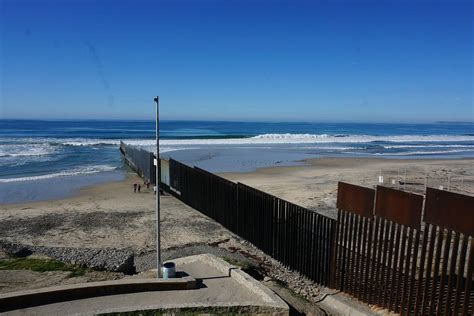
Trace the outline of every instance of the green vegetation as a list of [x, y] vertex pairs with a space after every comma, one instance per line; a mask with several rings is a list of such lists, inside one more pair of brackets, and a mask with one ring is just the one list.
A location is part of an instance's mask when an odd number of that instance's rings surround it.
[[231, 307], [213, 307], [181, 308], [166, 310], [147, 310], [115, 313], [99, 314], [97, 315], [120, 316], [155, 316], [168, 315], [191, 316], [205, 315], [234, 316], [248, 316], [257, 314], [262, 315], [272, 315], [275, 313], [269, 312], [261, 312], [258, 308], [233, 306]]
[[0, 270], [30, 270], [39, 272], [52, 271], [69, 271], [70, 273], [69, 277], [73, 277], [80, 276], [84, 275], [89, 269], [82, 267], [70, 265], [51, 259], [30, 258], [26, 257], [27, 258], [14, 258], [10, 259], [0, 260]]

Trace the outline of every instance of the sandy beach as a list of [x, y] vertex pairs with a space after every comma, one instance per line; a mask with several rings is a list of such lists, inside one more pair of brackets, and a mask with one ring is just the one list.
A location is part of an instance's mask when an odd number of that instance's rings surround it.
[[241, 182], [326, 215], [335, 217], [336, 213], [337, 182], [341, 181], [368, 187], [374, 187], [379, 184], [379, 175], [383, 176], [383, 185], [423, 194], [426, 185], [437, 188], [441, 186], [462, 194], [474, 194], [474, 159], [443, 160], [427, 159], [417, 159], [409, 160], [393, 159], [357, 158], [323, 158], [307, 160], [305, 166], [264, 168], [250, 173], [225, 173], [219, 174], [228, 179]]
[[[0, 206], [0, 239], [42, 246], [131, 248], [135, 252], [141, 252], [153, 248], [154, 243], [155, 197], [151, 189], [142, 189], [141, 193], [133, 193], [133, 183], [142, 183], [141, 179], [130, 173], [124, 181], [113, 182], [94, 186], [81, 190], [74, 197], [58, 200]], [[249, 173], [224, 173], [219, 175], [234, 181], [239, 181], [295, 203], [328, 215], [334, 216], [338, 180], [370, 187], [378, 185], [378, 176], [382, 171], [385, 185], [403, 188], [406, 181], [405, 190], [423, 193], [426, 179], [428, 186], [438, 187], [442, 185], [447, 189], [450, 174], [450, 190], [466, 194], [474, 194], [474, 159], [446, 160], [406, 160], [334, 158], [308, 160], [306, 166], [265, 168]], [[226, 230], [198, 212], [184, 205], [166, 194], [162, 199], [162, 242], [164, 248], [177, 247], [191, 243], [214, 242], [227, 237]], [[392, 184], [392, 179], [397, 179], [396, 184]]]
[[[0, 238], [21, 243], [45, 246], [78, 247], [104, 248], [108, 247], [121, 249], [130, 248], [135, 252], [141, 252], [154, 247], [155, 241], [154, 229], [155, 225], [155, 196], [152, 189], [142, 188], [140, 193], [133, 193], [133, 183], [140, 183], [143, 187], [143, 180], [134, 174], [128, 174], [124, 181], [113, 182], [94, 186], [81, 190], [73, 197], [59, 200], [19, 204], [4, 205], [0, 206]], [[218, 224], [211, 222], [204, 216], [167, 195], [161, 198], [162, 206], [161, 218], [163, 233], [162, 243], [164, 248], [174, 247], [185, 244], [211, 241], [220, 238], [224, 231]]]

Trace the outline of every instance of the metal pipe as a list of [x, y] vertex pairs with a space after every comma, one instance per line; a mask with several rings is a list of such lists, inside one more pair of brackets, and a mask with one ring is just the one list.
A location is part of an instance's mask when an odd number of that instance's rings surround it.
[[159, 168], [160, 164], [159, 143], [159, 96], [155, 97], [156, 107], [156, 237], [157, 259], [157, 277], [160, 278], [161, 276], [161, 256], [160, 225], [160, 192], [159, 188], [160, 178]]

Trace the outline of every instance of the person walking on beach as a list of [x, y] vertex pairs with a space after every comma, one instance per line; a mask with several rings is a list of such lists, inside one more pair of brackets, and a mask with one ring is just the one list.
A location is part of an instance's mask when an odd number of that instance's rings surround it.
[[135, 194], [137, 191], [137, 183], [135, 183], [133, 184], [134, 192]]
[[140, 183], [139, 185], [138, 183], [138, 193], [140, 193], [141, 187]]

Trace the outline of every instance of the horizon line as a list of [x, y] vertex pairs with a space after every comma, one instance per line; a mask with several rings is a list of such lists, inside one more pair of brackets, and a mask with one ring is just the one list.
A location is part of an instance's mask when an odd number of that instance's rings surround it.
[[[423, 121], [419, 122], [413, 121], [408, 122], [404, 121], [347, 121], [325, 120], [321, 121], [303, 120], [264, 120], [258, 119], [252, 120], [238, 119], [234, 120], [224, 119], [160, 119], [161, 122], [211, 122], [234, 123], [304, 123], [306, 124], [311, 123], [315, 124], [320, 123], [329, 124], [327, 123], [344, 124], [474, 124], [474, 121], [460, 121], [456, 120], [450, 121], [443, 120], [429, 121]], [[134, 118], [130, 119], [122, 119], [114, 118], [110, 119], [102, 118], [31, 118], [0, 118], [0, 121], [32, 121], [57, 122], [61, 121], [66, 122], [94, 121], [127, 122], [155, 122], [155, 119], [138, 119]]]

